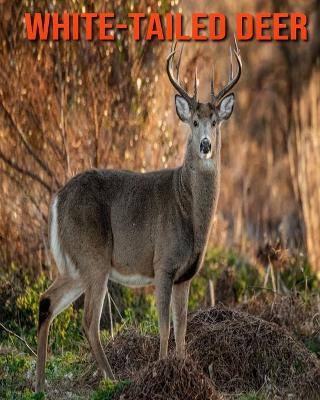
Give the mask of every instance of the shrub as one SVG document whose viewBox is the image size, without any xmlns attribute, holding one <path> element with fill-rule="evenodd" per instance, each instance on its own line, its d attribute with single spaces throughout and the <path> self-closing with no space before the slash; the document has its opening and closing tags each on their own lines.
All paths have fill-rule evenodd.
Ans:
<svg viewBox="0 0 320 400">
<path fill-rule="evenodd" d="M 226 282 L 233 285 L 232 289 L 234 293 L 235 301 L 240 301 L 249 293 L 250 293 L 260 286 L 262 281 L 262 271 L 258 266 L 251 263 L 244 257 L 237 254 L 231 250 L 224 250 L 217 248 L 212 248 L 207 251 L 207 253 L 203 268 L 197 276 L 192 281 L 189 302 L 189 307 L 191 311 L 198 309 L 201 306 L 207 305 L 206 298 L 207 288 L 209 279 L 213 280 L 215 283 L 221 278 L 224 271 L 229 270 L 233 276 L 233 282 Z"/>
<path fill-rule="evenodd" d="M 16 305 L 19 315 L 19 320 L 23 331 L 27 334 L 30 341 L 34 344 L 36 343 L 36 336 L 38 324 L 38 314 L 39 300 L 41 295 L 49 285 L 49 281 L 42 275 L 37 280 L 34 284 L 30 284 L 28 278 L 25 278 L 26 286 L 26 290 L 16 300 Z M 53 349 L 56 350 L 62 347 L 74 347 L 81 338 L 81 328 L 82 310 L 77 310 L 71 305 L 54 320 L 50 335 L 50 342 Z"/>
</svg>

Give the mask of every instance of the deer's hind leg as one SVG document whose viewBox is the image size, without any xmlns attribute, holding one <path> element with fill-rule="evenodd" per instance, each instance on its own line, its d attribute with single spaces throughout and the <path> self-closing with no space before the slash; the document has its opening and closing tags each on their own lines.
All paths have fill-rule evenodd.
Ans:
<svg viewBox="0 0 320 400">
<path fill-rule="evenodd" d="M 84 312 L 83 321 L 83 328 L 91 348 L 93 355 L 104 378 L 115 379 L 112 370 L 102 347 L 100 337 L 100 320 L 107 288 L 108 276 L 101 276 L 100 279 L 96 279 L 88 285 L 85 294 Z"/>
<path fill-rule="evenodd" d="M 84 291 L 80 279 L 75 279 L 69 276 L 59 276 L 41 297 L 39 305 L 38 345 L 36 381 L 36 392 L 43 391 L 45 380 L 45 366 L 46 362 L 48 337 L 50 325 L 54 318 L 79 297 Z"/>
</svg>

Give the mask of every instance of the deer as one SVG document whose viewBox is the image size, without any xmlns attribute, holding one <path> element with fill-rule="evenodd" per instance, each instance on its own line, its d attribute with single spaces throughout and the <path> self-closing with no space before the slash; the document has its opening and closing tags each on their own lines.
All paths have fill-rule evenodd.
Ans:
<svg viewBox="0 0 320 400">
<path fill-rule="evenodd" d="M 95 360 L 103 378 L 115 379 L 112 369 L 104 352 L 100 338 L 100 321 L 109 280 L 131 287 L 154 286 L 158 318 L 160 341 L 159 359 L 167 358 L 171 308 L 177 357 L 185 357 L 185 342 L 189 291 L 191 280 L 202 267 L 218 201 L 220 184 L 220 174 L 221 124 L 230 118 L 234 108 L 235 96 L 231 91 L 241 77 L 242 63 L 239 49 L 235 38 L 234 46 L 230 46 L 231 67 L 228 82 L 216 95 L 213 72 L 210 88 L 210 101 L 206 103 L 199 102 L 197 92 L 197 72 L 194 81 L 194 94 L 190 95 L 180 82 L 179 74 L 183 45 L 177 63 L 175 58 L 177 44 L 173 45 L 166 61 L 166 69 L 169 80 L 176 91 L 175 105 L 178 118 L 190 128 L 183 164 L 178 167 L 143 173 L 119 170 L 93 169 L 81 173 L 71 178 L 54 196 L 50 207 L 49 224 L 49 243 L 59 274 L 52 284 L 40 297 L 39 306 L 38 337 L 36 379 L 36 392 L 44 391 L 45 383 L 45 370 L 49 329 L 54 318 L 84 293 L 83 331 L 88 341 Z M 237 73 L 232 72 L 234 55 L 237 63 Z"/>
</svg>

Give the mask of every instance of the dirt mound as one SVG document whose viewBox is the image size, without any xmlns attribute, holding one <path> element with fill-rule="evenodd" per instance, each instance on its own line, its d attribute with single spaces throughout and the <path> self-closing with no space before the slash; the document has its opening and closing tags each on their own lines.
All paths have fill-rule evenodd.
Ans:
<svg viewBox="0 0 320 400">
<path fill-rule="evenodd" d="M 319 399 L 320 387 L 320 361 L 312 354 L 284 328 L 276 324 L 238 310 L 233 310 L 222 307 L 216 307 L 189 315 L 187 331 L 187 353 L 189 360 L 181 361 L 170 359 L 158 362 L 159 336 L 143 335 L 133 328 L 116 335 L 114 340 L 109 342 L 105 349 L 117 379 L 132 380 L 132 384 L 125 388 L 119 399 L 127 400 L 134 399 L 188 399 L 217 398 L 216 392 L 227 394 L 246 393 L 260 390 L 275 398 L 285 399 L 290 395 L 295 399 Z M 171 355 L 174 348 L 173 335 L 171 331 Z M 88 377 L 94 372 L 91 370 Z M 198 393 L 197 388 L 202 388 Z"/>
<path fill-rule="evenodd" d="M 117 379 L 131 379 L 137 372 L 139 370 L 149 363 L 157 360 L 159 349 L 159 338 L 152 335 L 143 335 L 133 328 L 117 335 L 114 340 L 109 342 L 105 349 L 110 364 Z"/>
<path fill-rule="evenodd" d="M 287 295 L 287 296 L 270 293 L 262 293 L 237 306 L 239 310 L 244 311 L 248 313 L 259 317 L 267 321 L 273 322 L 286 328 L 300 338 L 304 336 L 309 336 L 314 334 L 319 329 L 320 325 L 318 306 L 316 298 L 309 298 L 308 302 L 305 302 L 300 295 L 296 294 Z"/>
<path fill-rule="evenodd" d="M 131 384 L 127 386 L 121 394 L 117 398 L 117 400 L 148 400 L 152 399 L 163 400 L 217 400 L 220 398 L 216 392 L 210 379 L 204 375 L 194 362 L 187 359 L 184 360 L 170 359 L 155 362 L 149 365 L 138 373 Z"/>
<path fill-rule="evenodd" d="M 276 394 L 292 393 L 297 398 L 318 398 L 320 391 L 320 362 L 315 356 L 308 352 L 304 346 L 298 342 L 284 329 L 275 324 L 242 312 L 217 307 L 212 309 L 196 312 L 188 322 L 187 337 L 187 344 L 188 354 L 199 363 L 205 373 L 210 375 L 216 387 L 219 391 L 228 393 L 245 392 L 266 388 Z"/>
<path fill-rule="evenodd" d="M 137 373 L 140 370 L 150 363 L 158 359 L 159 345 L 159 340 L 158 336 L 150 335 L 143 335 L 136 329 L 132 327 L 119 333 L 115 336 L 114 340 L 110 340 L 104 348 L 104 350 L 117 380 L 125 380 L 132 379 Z M 100 373 L 97 370 L 97 366 L 90 351 L 89 356 L 89 366 L 79 379 L 74 382 L 76 386 L 85 382 L 88 385 L 92 387 L 97 387 L 101 379 Z"/>
</svg>

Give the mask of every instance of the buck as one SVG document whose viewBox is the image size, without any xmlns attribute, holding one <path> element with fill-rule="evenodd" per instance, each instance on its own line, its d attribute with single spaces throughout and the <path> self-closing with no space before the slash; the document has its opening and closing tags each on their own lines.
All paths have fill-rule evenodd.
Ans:
<svg viewBox="0 0 320 400">
<path fill-rule="evenodd" d="M 170 306 L 172 301 L 173 322 L 177 357 L 184 357 L 188 296 L 191 279 L 202 266 L 219 194 L 220 172 L 221 123 L 232 115 L 235 97 L 229 93 L 240 78 L 242 65 L 239 49 L 235 40 L 235 46 L 231 52 L 231 73 L 227 84 L 216 96 L 214 92 L 214 79 L 211 80 L 211 100 L 206 104 L 197 101 L 197 76 L 194 85 L 194 93 L 191 97 L 180 84 L 179 76 L 182 48 L 176 67 L 176 77 L 173 72 L 176 44 L 167 58 L 167 73 L 171 83 L 178 93 L 175 98 L 176 111 L 181 121 L 189 125 L 191 132 L 187 142 L 184 162 L 180 167 L 145 173 L 97 169 L 84 172 L 74 177 L 55 195 L 51 207 L 49 229 L 50 247 L 59 271 L 58 277 L 41 297 L 39 307 L 38 347 L 36 391 L 44 390 L 48 333 L 52 320 L 84 292 L 84 304 L 83 329 L 102 376 L 114 379 L 113 373 L 102 347 L 99 334 L 100 319 L 109 279 L 124 285 L 135 287 L 154 285 L 159 322 L 160 344 L 160 359 L 167 356 L 170 321 Z M 234 77 L 232 65 L 233 52 L 239 69 Z"/>
</svg>

